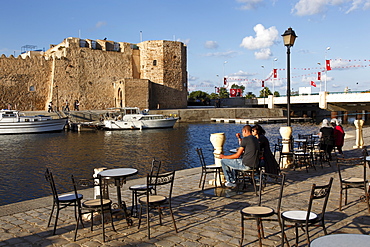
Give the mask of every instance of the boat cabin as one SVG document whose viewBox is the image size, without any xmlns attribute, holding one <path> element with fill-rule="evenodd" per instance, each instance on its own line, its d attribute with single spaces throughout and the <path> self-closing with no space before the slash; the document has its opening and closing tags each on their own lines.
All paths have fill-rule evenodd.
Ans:
<svg viewBox="0 0 370 247">
<path fill-rule="evenodd" d="M 30 122 L 43 121 L 50 120 L 53 118 L 49 116 L 40 116 L 42 115 L 36 116 L 23 116 L 18 112 L 20 111 L 8 110 L 0 110 L 0 122 Z"/>
</svg>

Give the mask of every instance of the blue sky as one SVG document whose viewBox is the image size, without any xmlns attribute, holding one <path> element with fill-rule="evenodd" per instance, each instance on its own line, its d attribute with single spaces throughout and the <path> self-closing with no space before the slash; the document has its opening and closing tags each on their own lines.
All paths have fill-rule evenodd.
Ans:
<svg viewBox="0 0 370 247">
<path fill-rule="evenodd" d="M 87 1 L 18 0 L 6 1 L 2 0 L 0 12 L 1 27 L 0 54 L 19 56 L 23 45 L 35 45 L 40 49 L 48 49 L 50 44 L 58 44 L 68 37 L 78 37 L 90 39 L 106 39 L 121 42 L 138 43 L 142 40 L 175 40 L 184 42 L 187 46 L 188 56 L 188 75 L 189 91 L 200 90 L 210 93 L 215 91 L 215 87 L 223 85 L 222 76 L 228 77 L 228 87 L 235 83 L 246 86 L 246 90 L 258 95 L 261 89 L 261 81 L 265 79 L 265 85 L 281 94 L 286 94 L 286 49 L 283 44 L 281 35 L 287 28 L 292 27 L 298 37 L 291 51 L 291 86 L 294 92 L 301 87 L 309 87 L 314 94 L 325 88 L 325 73 L 324 69 L 325 59 L 330 59 L 332 70 L 327 72 L 326 82 L 327 90 L 331 92 L 342 92 L 346 86 L 353 91 L 370 89 L 370 0 L 191 0 L 184 1 L 174 0 L 142 0 L 128 1 L 124 0 L 98 1 L 93 0 Z M 278 71 L 278 79 L 271 80 L 271 72 L 274 66 Z M 318 71 L 322 71 L 321 84 L 317 77 Z M 311 80 L 315 82 L 317 88 L 310 85 Z"/>
</svg>

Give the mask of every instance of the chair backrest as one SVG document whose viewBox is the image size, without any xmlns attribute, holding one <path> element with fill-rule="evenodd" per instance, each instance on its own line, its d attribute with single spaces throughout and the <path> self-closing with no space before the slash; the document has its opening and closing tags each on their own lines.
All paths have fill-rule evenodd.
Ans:
<svg viewBox="0 0 370 247">
<path fill-rule="evenodd" d="M 282 150 L 282 146 L 283 148 L 282 143 L 282 139 L 278 138 L 277 141 L 278 142 L 274 144 L 274 150 L 273 154 L 275 158 L 276 157 L 276 153 L 279 152 L 279 154 Z"/>
<path fill-rule="evenodd" d="M 59 201 L 58 196 L 57 190 L 55 184 L 52 173 L 47 167 L 45 174 L 44 173 L 45 177 L 45 178 L 50 184 L 53 196 L 54 201 L 58 202 Z"/>
<path fill-rule="evenodd" d="M 97 186 L 99 187 L 99 190 L 100 192 L 99 196 L 100 202 L 101 209 L 102 213 L 104 209 L 103 206 L 103 199 L 108 199 L 103 196 L 100 195 L 104 195 L 103 192 L 103 186 L 104 188 L 103 182 L 104 184 L 102 177 L 98 174 L 97 178 L 85 179 L 80 179 L 76 180 L 72 174 L 71 177 L 71 178 L 74 189 L 75 197 L 78 198 L 78 188 L 93 188 Z M 82 207 L 81 200 L 77 200 L 77 205 L 81 214 Z"/>
<path fill-rule="evenodd" d="M 269 173 L 261 172 L 260 177 L 259 196 L 259 201 L 258 205 L 261 206 L 262 204 L 262 194 L 264 191 L 268 183 L 269 184 L 276 184 L 280 185 L 279 190 L 279 195 L 276 211 L 278 214 L 279 215 L 283 193 L 285 182 L 286 177 L 285 174 L 281 174 L 277 175 L 278 174 L 273 174 Z M 275 194 L 275 189 L 274 192 Z"/>
<path fill-rule="evenodd" d="M 336 160 L 337 168 L 340 181 L 342 184 L 343 179 L 342 174 L 342 170 L 343 166 L 358 166 L 362 167 L 363 172 L 362 176 L 364 179 L 365 182 L 366 180 L 366 162 L 365 157 L 361 157 L 345 158 L 337 157 Z"/>
<path fill-rule="evenodd" d="M 151 176 L 155 176 L 156 177 L 159 173 L 161 166 L 161 161 L 159 161 L 154 158 L 153 157 L 151 168 L 149 175 Z M 155 185 L 152 187 L 154 191 L 154 194 L 156 194 L 156 185 Z"/>
<path fill-rule="evenodd" d="M 325 213 L 327 204 L 332 186 L 333 178 L 331 177 L 328 184 L 319 186 L 315 184 L 312 185 L 308 207 L 306 219 L 306 222 L 310 221 L 309 220 L 310 213 L 312 209 L 313 203 L 316 200 L 323 200 L 322 202 L 322 206 L 321 210 L 320 217 L 323 218 Z"/>
<path fill-rule="evenodd" d="M 364 157 L 365 156 L 369 156 L 369 154 L 367 148 L 368 147 L 363 147 L 362 152 Z"/>
<path fill-rule="evenodd" d="M 312 134 L 298 134 L 298 138 L 301 139 L 311 139 L 312 138 Z"/>
<path fill-rule="evenodd" d="M 149 193 L 149 188 L 152 186 L 156 187 L 166 185 L 168 184 L 169 186 L 168 190 L 168 195 L 169 201 L 171 201 L 173 186 L 175 175 L 175 171 L 171 171 L 173 172 L 161 173 L 163 174 L 158 174 L 155 176 L 150 176 L 148 173 L 147 177 L 147 181 L 148 195 Z"/>
<path fill-rule="evenodd" d="M 202 150 L 202 148 L 197 148 L 196 151 L 199 157 L 202 169 L 206 169 L 206 165 L 204 157 Z"/>
</svg>

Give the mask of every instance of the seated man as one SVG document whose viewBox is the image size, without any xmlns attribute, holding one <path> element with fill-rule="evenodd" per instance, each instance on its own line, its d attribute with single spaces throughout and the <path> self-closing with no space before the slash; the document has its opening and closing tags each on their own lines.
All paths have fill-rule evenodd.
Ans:
<svg viewBox="0 0 370 247">
<path fill-rule="evenodd" d="M 239 140 L 240 146 L 235 154 L 229 155 L 220 154 L 222 168 L 225 176 L 226 181 L 225 186 L 228 187 L 236 187 L 235 180 L 235 172 L 232 170 L 246 170 L 253 169 L 258 167 L 259 161 L 259 148 L 260 150 L 258 139 L 252 135 L 252 129 L 250 125 L 245 125 L 242 130 L 242 134 L 243 138 L 240 137 L 240 133 L 235 134 Z M 242 159 L 239 158 L 242 156 Z"/>
</svg>

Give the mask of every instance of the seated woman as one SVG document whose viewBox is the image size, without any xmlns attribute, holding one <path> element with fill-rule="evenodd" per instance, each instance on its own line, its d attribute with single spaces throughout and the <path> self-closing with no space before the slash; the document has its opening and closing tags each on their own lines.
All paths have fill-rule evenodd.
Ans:
<svg viewBox="0 0 370 247">
<path fill-rule="evenodd" d="M 322 126 L 321 126 L 319 135 L 320 137 L 320 149 L 324 151 L 327 156 L 329 160 L 332 160 L 331 152 L 332 152 L 334 144 L 334 129 L 329 125 L 329 121 L 326 119 L 325 118 L 322 122 Z"/>
<path fill-rule="evenodd" d="M 278 164 L 274 156 L 271 151 L 269 142 L 265 135 L 265 130 L 259 125 L 257 124 L 252 127 L 252 134 L 258 139 L 260 146 L 260 152 L 261 156 L 260 165 L 265 168 L 265 172 L 267 173 L 278 174 L 280 173 L 280 169 Z"/>
</svg>

